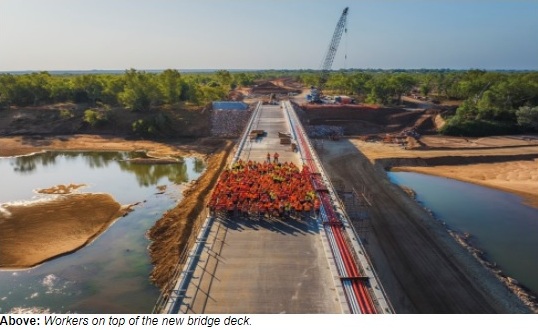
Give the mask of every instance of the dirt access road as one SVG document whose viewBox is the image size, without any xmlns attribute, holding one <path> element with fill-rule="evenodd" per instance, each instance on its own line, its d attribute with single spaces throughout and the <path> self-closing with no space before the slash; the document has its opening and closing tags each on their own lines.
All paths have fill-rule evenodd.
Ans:
<svg viewBox="0 0 538 330">
<path fill-rule="evenodd" d="M 346 183 L 346 190 L 354 188 L 359 192 L 365 185 L 373 197 L 373 204 L 369 210 L 371 230 L 365 245 L 376 270 L 394 308 L 397 313 L 528 313 L 529 309 L 490 271 L 484 267 L 450 236 L 444 227 L 400 189 L 390 183 L 381 164 L 375 165 L 348 140 L 325 141 L 324 148 L 317 151 L 332 180 L 339 180 Z"/>
</svg>

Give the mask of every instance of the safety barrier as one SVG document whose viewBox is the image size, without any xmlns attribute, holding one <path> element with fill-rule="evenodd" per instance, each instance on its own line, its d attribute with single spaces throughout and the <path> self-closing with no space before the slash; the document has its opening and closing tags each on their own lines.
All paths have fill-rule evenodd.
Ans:
<svg viewBox="0 0 538 330">
<path fill-rule="evenodd" d="M 262 101 L 258 102 L 255 108 L 247 125 L 246 126 L 239 142 L 231 164 L 233 164 L 238 161 L 248 137 L 254 122 L 255 122 L 257 118 L 259 120 L 260 113 L 260 109 L 262 105 Z"/>
<path fill-rule="evenodd" d="M 196 252 L 203 248 L 209 234 L 209 230 L 215 218 L 209 216 L 205 209 L 199 216 L 199 220 L 205 219 L 201 226 L 194 227 L 192 232 L 197 232 L 199 233 L 194 242 L 194 246 L 189 250 L 188 248 L 189 244 L 186 246 L 180 255 L 178 263 L 173 271 L 172 280 L 168 282 L 161 292 L 153 309 L 152 313 L 156 314 L 161 313 L 169 313 L 175 304 L 178 304 L 178 308 L 185 293 L 184 289 L 194 269 Z"/>
<path fill-rule="evenodd" d="M 350 309 L 352 313 L 377 313 L 378 311 L 373 303 L 379 300 L 372 296 L 369 289 L 369 277 L 362 275 L 360 271 L 361 267 L 350 246 L 345 227 L 346 220 L 341 218 L 341 215 L 336 212 L 333 205 L 336 200 L 335 190 L 330 181 L 324 178 L 324 170 L 321 164 L 313 152 L 313 148 L 309 141 L 305 138 L 306 134 L 294 110 L 289 102 L 284 103 L 284 104 L 293 134 L 297 139 L 302 160 L 304 164 L 308 165 L 312 173 L 311 177 L 312 185 L 314 186 L 321 201 L 320 215 L 329 243 L 342 283 Z M 390 307 L 380 311 L 383 312 L 391 312 Z M 373 268 L 368 265 L 368 269 Z"/>
</svg>

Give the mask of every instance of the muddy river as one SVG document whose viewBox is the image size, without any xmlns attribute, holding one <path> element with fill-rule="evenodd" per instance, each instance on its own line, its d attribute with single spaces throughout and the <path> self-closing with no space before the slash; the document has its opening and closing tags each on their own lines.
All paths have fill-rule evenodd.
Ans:
<svg viewBox="0 0 538 330">
<path fill-rule="evenodd" d="M 0 313 L 24 311 L 51 313 L 150 313 L 159 294 L 158 289 L 149 282 L 149 275 L 152 267 L 147 249 L 150 242 L 146 237 L 146 232 L 164 212 L 177 204 L 187 183 L 198 178 L 204 169 L 204 162 L 194 158 L 185 158 L 174 164 L 140 164 L 126 161 L 127 159 L 145 157 L 144 153 L 106 152 L 72 152 L 66 153 L 49 152 L 23 157 L 0 158 L 0 171 L 2 175 L 0 189 L 0 207 L 6 203 L 23 204 L 51 196 L 36 194 L 36 189 L 52 187 L 61 184 L 85 184 L 81 192 L 107 192 L 121 204 L 137 204 L 127 216 L 119 218 L 102 234 L 90 244 L 71 254 L 54 259 L 31 269 L 0 271 Z"/>
<path fill-rule="evenodd" d="M 416 194 L 417 201 L 427 208 L 431 210 L 436 218 L 446 223 L 449 228 L 458 232 L 470 234 L 470 244 L 485 253 L 486 260 L 497 264 L 504 274 L 515 279 L 536 294 L 538 289 L 538 209 L 525 205 L 522 198 L 513 194 L 451 179 L 409 172 L 392 172 L 388 174 L 392 182 L 412 189 Z"/>
</svg>

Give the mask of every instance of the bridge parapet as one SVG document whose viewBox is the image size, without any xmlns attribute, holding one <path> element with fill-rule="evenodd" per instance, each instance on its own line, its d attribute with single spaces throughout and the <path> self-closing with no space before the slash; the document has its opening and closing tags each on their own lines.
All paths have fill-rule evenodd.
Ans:
<svg viewBox="0 0 538 330">
<path fill-rule="evenodd" d="M 294 135 L 298 141 L 299 150 L 303 163 L 309 167 L 312 173 L 312 182 L 322 203 L 320 215 L 320 220 L 324 226 L 344 289 L 349 306 L 353 313 L 393 313 L 394 311 L 378 278 L 361 241 L 350 222 L 344 207 L 337 194 L 304 130 L 293 107 L 290 102 L 286 101 L 282 103 L 286 111 Z"/>
</svg>

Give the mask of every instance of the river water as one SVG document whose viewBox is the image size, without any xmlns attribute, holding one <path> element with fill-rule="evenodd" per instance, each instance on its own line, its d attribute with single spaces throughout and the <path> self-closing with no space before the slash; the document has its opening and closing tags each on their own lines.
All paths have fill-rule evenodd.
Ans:
<svg viewBox="0 0 538 330">
<path fill-rule="evenodd" d="M 124 160 L 131 158 L 144 157 L 144 153 L 110 152 L 72 152 L 66 153 L 49 152 L 23 157 L 0 158 L 0 172 L 2 176 L 0 188 L 0 203 L 22 203 L 44 197 L 35 193 L 35 189 L 52 187 L 61 184 L 87 184 L 81 192 L 103 192 L 111 194 L 120 204 L 140 203 L 126 216 L 118 219 L 102 234 L 90 244 L 74 253 L 54 259 L 34 268 L 25 270 L 0 270 L 0 313 L 23 311 L 58 313 L 150 313 L 159 295 L 158 289 L 149 282 L 149 275 L 152 268 L 147 248 L 150 242 L 145 235 L 147 231 L 164 212 L 177 204 L 186 183 L 199 177 L 205 166 L 203 162 L 194 158 L 185 158 L 179 164 L 135 164 Z M 162 194 L 163 185 L 167 187 Z"/>
<path fill-rule="evenodd" d="M 507 276 L 512 277 L 535 293 L 538 293 L 538 209 L 525 205 L 522 198 L 513 194 L 451 179 L 409 172 L 388 172 L 389 177 L 393 183 L 411 188 L 416 194 L 417 201 L 433 212 L 436 218 L 446 223 L 449 228 L 458 232 L 471 234 L 471 242 L 473 246 L 485 252 L 488 260 L 497 264 Z"/>
</svg>

